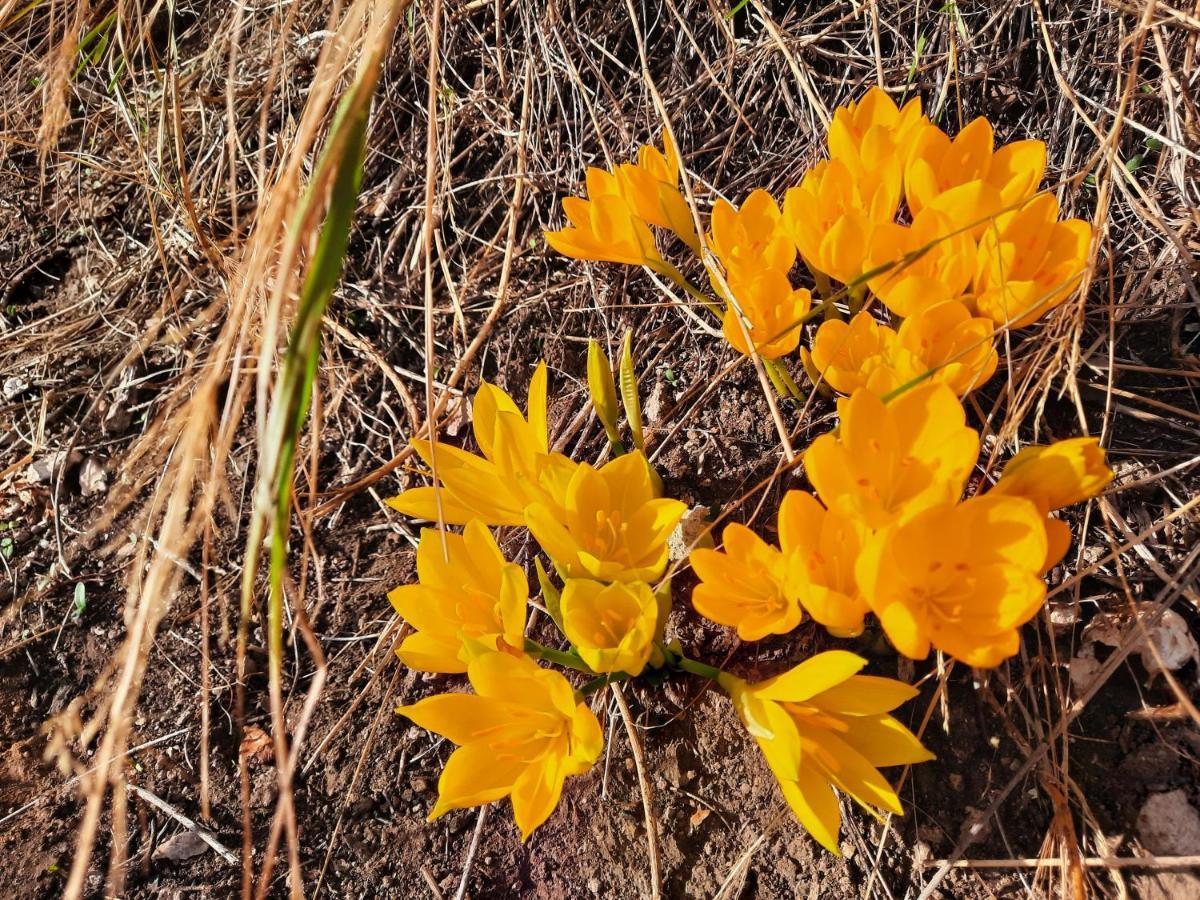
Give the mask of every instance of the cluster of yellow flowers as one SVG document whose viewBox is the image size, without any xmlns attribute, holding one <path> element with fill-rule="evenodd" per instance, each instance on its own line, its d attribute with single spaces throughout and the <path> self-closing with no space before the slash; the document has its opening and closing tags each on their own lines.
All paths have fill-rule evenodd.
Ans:
<svg viewBox="0 0 1200 900">
<path fill-rule="evenodd" d="M 839 637 L 862 632 L 866 613 L 873 612 L 896 649 L 911 658 L 924 659 L 932 646 L 975 667 L 993 667 L 1018 651 L 1018 628 L 1039 610 L 1045 598 L 1044 574 L 1066 555 L 1070 530 L 1050 512 L 1096 495 L 1113 476 L 1095 439 L 1077 438 L 1023 450 L 1012 460 L 993 489 L 962 501 L 962 492 L 979 454 L 979 434 L 966 425 L 963 406 L 945 384 L 926 384 L 910 389 L 887 403 L 866 390 L 839 401 L 839 430 L 816 438 L 803 458 L 815 495 L 793 490 L 786 494 L 778 513 L 779 547 L 769 544 L 742 525 L 731 524 L 723 531 L 724 550 L 696 549 L 689 558 L 700 581 L 692 597 L 697 611 L 714 621 L 736 628 L 742 640 L 756 640 L 795 629 L 806 613 Z"/>
<path fill-rule="evenodd" d="M 778 510 L 777 546 L 737 522 L 724 528 L 722 549 L 692 549 L 694 609 L 749 641 L 791 631 L 808 615 L 838 638 L 858 635 L 871 613 L 899 652 L 920 660 L 935 648 L 972 666 L 996 666 L 1019 650 L 1019 629 L 1045 602 L 1045 574 L 1066 554 L 1071 532 L 1052 512 L 1098 494 L 1113 476 L 1095 439 L 1079 438 L 1018 452 L 992 488 L 963 498 L 981 446 L 959 399 L 996 371 L 995 328 L 1027 324 L 1066 297 L 1083 272 L 1091 230 L 1082 222 L 1059 222 L 1053 197 L 1035 193 L 1045 166 L 1045 145 L 1026 140 L 994 150 L 991 127 L 980 118 L 952 140 L 924 117 L 916 99 L 901 108 L 877 89 L 837 112 L 828 135 L 829 159 L 815 166 L 779 206 L 767 191 L 754 191 L 738 209 L 718 199 L 705 230 L 680 189 L 680 157 L 668 134 L 662 151 L 642 146 L 636 163 L 587 171 L 587 197 L 563 200 L 569 227 L 545 236 L 552 247 L 572 257 L 645 266 L 703 297 L 660 252 L 653 228 L 666 229 L 703 258 L 730 344 L 769 363 L 776 386 L 796 387 L 778 360 L 797 349 L 806 321 L 822 309 L 826 317 L 801 359 L 815 381 L 839 391 L 837 431 L 819 436 L 802 456 L 812 493 L 788 490 Z M 592 405 L 614 455 L 598 467 L 551 450 L 547 421 L 548 369 L 540 363 L 529 385 L 526 413 L 502 389 L 484 382 L 473 399 L 472 422 L 476 453 L 437 442 L 413 441 L 440 484 L 410 489 L 387 502 L 410 517 L 463 527 L 461 532 L 423 529 L 417 551 L 417 582 L 391 591 L 392 606 L 411 628 L 396 652 L 414 670 L 466 674 L 475 693 L 432 696 L 398 711 L 458 745 L 444 767 L 432 816 L 509 797 L 523 840 L 555 810 L 566 778 L 587 771 L 603 752 L 602 729 L 586 698 L 611 683 L 655 670 L 706 677 L 722 688 L 771 767 L 792 810 L 818 842 L 837 853 L 840 790 L 869 808 L 901 814 L 900 800 L 878 768 L 927 761 L 932 754 L 890 713 L 917 692 L 897 680 L 859 674 L 866 661 L 841 649 L 814 655 L 788 671 L 754 685 L 689 656 L 665 634 L 672 601 L 668 543 L 686 508 L 663 494 L 663 482 L 645 454 L 628 334 L 616 384 L 611 363 L 597 343 L 590 344 L 587 376 Z M 525 527 L 551 563 L 554 577 L 535 559 L 540 605 L 522 568 L 504 557 L 491 528 Z M 530 605 L 547 611 L 566 647 L 550 647 L 525 636 Z M 873 296 L 901 323 L 881 324 L 865 305 Z M 813 289 L 792 286 L 797 257 L 810 269 Z M 578 688 L 547 662 L 588 677 Z M 632 446 L 624 445 L 619 422 L 622 406 Z"/>
<path fill-rule="evenodd" d="M 1025 139 L 995 149 L 992 128 L 985 118 L 974 119 L 953 140 L 922 113 L 919 97 L 899 108 L 885 92 L 875 87 L 860 100 L 836 110 L 828 135 L 829 158 L 812 167 L 785 195 L 782 208 L 766 190 L 754 190 L 738 209 L 722 198 L 713 205 L 706 242 L 712 255 L 707 268 L 724 305 L 723 334 L 738 351 L 773 361 L 797 349 L 803 325 L 816 313 L 810 289 L 793 287 L 789 276 L 799 256 L 812 275 L 826 319 L 801 357 L 814 380 L 847 394 L 864 387 L 881 396 L 919 380 L 943 381 L 961 397 L 990 379 L 997 366 L 995 329 L 1027 326 L 1067 298 L 1085 272 L 1091 227 L 1078 219 L 1060 221 L 1055 196 L 1037 191 L 1046 166 L 1045 144 Z M 624 163 L 613 173 L 591 167 L 587 174 L 588 197 L 563 200 L 569 227 L 545 234 L 551 247 L 571 257 L 647 266 L 699 294 L 660 253 L 650 226 L 667 229 L 695 251 L 700 248 L 696 222 L 679 188 L 680 158 L 668 134 L 663 152 L 643 145 L 637 163 Z M 870 294 L 901 324 L 881 324 L 863 307 Z M 837 301 L 844 300 L 853 316 L 848 323 L 839 318 Z"/>
</svg>

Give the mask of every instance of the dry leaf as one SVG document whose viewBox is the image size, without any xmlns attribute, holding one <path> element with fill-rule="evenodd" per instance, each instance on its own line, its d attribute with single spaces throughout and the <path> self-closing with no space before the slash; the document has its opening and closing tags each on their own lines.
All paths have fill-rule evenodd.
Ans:
<svg viewBox="0 0 1200 900">
<path fill-rule="evenodd" d="M 257 762 L 266 763 L 273 759 L 274 751 L 274 742 L 270 735 L 257 726 L 251 725 L 246 727 L 240 747 L 240 753 Z"/>
<path fill-rule="evenodd" d="M 197 832 L 188 830 L 175 835 L 157 847 L 151 857 L 156 860 L 164 859 L 177 862 L 193 858 L 211 849 L 209 844 L 204 841 Z"/>
</svg>

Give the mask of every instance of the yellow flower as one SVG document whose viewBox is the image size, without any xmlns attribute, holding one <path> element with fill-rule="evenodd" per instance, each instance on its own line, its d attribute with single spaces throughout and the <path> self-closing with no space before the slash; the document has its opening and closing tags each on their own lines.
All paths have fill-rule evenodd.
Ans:
<svg viewBox="0 0 1200 900">
<path fill-rule="evenodd" d="M 983 220 L 1032 196 L 1041 180 L 1046 166 L 1046 146 L 1042 141 L 1028 140 L 1009 143 L 993 153 L 994 133 L 985 117 L 971 121 L 953 140 L 933 124 L 924 126 L 916 136 L 905 174 L 906 200 L 914 216 L 941 200 L 957 226 L 971 226 L 977 236 L 988 226 Z"/>
<path fill-rule="evenodd" d="M 1016 328 L 1031 324 L 1051 309 L 1065 301 L 1080 280 L 1086 267 L 1092 232 L 1089 223 L 1075 219 L 1057 221 L 1058 202 L 1052 194 L 1039 194 L 1019 210 L 999 217 L 994 227 L 983 232 L 977 255 L 974 286 L 977 310 L 997 323 Z"/>
<path fill-rule="evenodd" d="M 872 231 L 865 269 L 872 271 L 884 269 L 869 279 L 870 289 L 897 315 L 908 317 L 925 307 L 948 297 L 958 297 L 969 287 L 976 258 L 975 243 L 967 232 L 957 231 L 950 218 L 934 208 L 916 215 L 911 226 L 888 223 L 881 224 Z"/>
<path fill-rule="evenodd" d="M 423 672 L 464 673 L 470 660 L 480 652 L 509 649 L 519 653 L 523 650 L 528 583 L 520 567 L 506 561 L 489 530 L 477 520 L 472 520 L 461 535 L 447 532 L 443 536 L 433 529 L 423 529 L 415 558 L 419 583 L 397 587 L 387 595 L 397 613 L 416 630 L 402 642 L 396 653 L 407 666 Z"/>
<path fill-rule="evenodd" d="M 653 591 L 643 582 L 603 584 L 592 580 L 568 579 L 561 594 L 561 611 L 566 637 L 577 649 L 584 662 L 597 673 L 625 672 L 631 676 L 639 675 L 650 658 L 653 647 L 659 610 Z"/>
<path fill-rule="evenodd" d="M 868 270 L 867 256 L 874 230 L 878 225 L 892 222 L 900 197 L 899 166 L 890 169 L 885 166 L 870 175 L 856 173 L 842 160 L 834 159 L 819 163 L 807 172 L 799 186 L 788 190 L 784 204 L 784 221 L 792 240 L 809 268 L 844 283 L 850 283 Z"/>
<path fill-rule="evenodd" d="M 724 673 L 719 683 L 729 693 L 738 715 L 756 741 L 793 812 L 812 837 L 832 853 L 839 854 L 840 809 L 836 791 L 847 794 L 868 809 L 878 808 L 903 816 L 901 801 L 877 767 L 914 764 L 934 758 L 911 732 L 888 713 L 917 694 L 916 688 L 892 679 L 857 674 L 867 661 L 847 651 L 830 651 L 813 656 L 787 672 L 753 686 Z"/>
<path fill-rule="evenodd" d="M 942 384 L 924 384 L 905 391 L 885 405 L 880 398 L 862 389 L 839 402 L 840 427 L 837 434 L 823 434 L 814 441 L 804 456 L 807 474 L 820 499 L 828 507 L 858 520 L 875 530 L 919 509 L 958 499 L 979 452 L 978 433 L 965 425 L 965 412 L 951 390 Z"/>
<path fill-rule="evenodd" d="M 524 840 L 549 817 L 559 802 L 565 778 L 589 771 L 603 749 L 603 737 L 598 721 L 587 705 L 578 699 L 566 679 L 557 672 L 541 669 L 529 658 L 491 652 L 472 661 L 467 673 L 476 694 L 442 694 L 396 710 L 419 726 L 442 735 L 459 746 L 448 759 L 438 782 L 439 799 L 428 817 L 431 822 L 449 810 L 483 805 L 511 796 L 514 818 Z"/>
<path fill-rule="evenodd" d="M 1008 464 L 991 493 L 1022 497 L 1033 501 L 1040 511 L 1047 513 L 1097 496 L 1115 476 L 1106 463 L 1105 454 L 1096 438 L 1080 437 L 1059 441 L 1047 446 L 1032 446 L 1022 449 Z"/>
<path fill-rule="evenodd" d="M 692 603 L 701 615 L 719 624 L 734 627 L 742 640 L 755 641 L 771 634 L 785 634 L 802 622 L 803 614 L 799 599 L 803 578 L 800 559 L 793 555 L 785 555 L 743 525 L 732 523 L 725 527 L 723 534 L 723 550 L 694 549 L 688 558 L 700 582 L 693 591 Z"/>
<path fill-rule="evenodd" d="M 811 293 L 806 289 L 793 289 L 785 273 L 774 269 L 764 269 L 748 280 L 734 279 L 729 282 L 730 288 L 745 319 L 750 338 L 761 356 L 770 359 L 781 357 L 795 350 L 800 341 L 802 322 L 811 307 Z M 743 336 L 743 330 L 736 311 L 731 304 L 726 308 L 722 325 L 722 331 L 727 341 L 742 354 L 751 356 L 750 348 Z"/>
<path fill-rule="evenodd" d="M 858 559 L 856 573 L 865 597 L 897 651 L 917 660 L 927 657 L 931 645 L 974 667 L 993 667 L 1019 651 L 1019 627 L 1035 615 L 1045 599 L 1045 585 L 1040 576 L 1048 548 L 1043 516 L 1029 499 L 989 495 L 928 508 L 873 537 Z"/>
<path fill-rule="evenodd" d="M 637 163 L 623 163 L 616 172 L 621 192 L 637 216 L 649 224 L 671 230 L 695 251 L 699 252 L 699 243 L 691 210 L 679 189 L 680 158 L 668 131 L 663 132 L 664 150 L 660 151 L 654 146 L 644 145 L 639 148 Z"/>
<path fill-rule="evenodd" d="M 862 632 L 864 617 L 868 609 L 859 592 L 855 578 L 855 562 L 869 533 L 862 524 L 843 514 L 827 510 L 810 494 L 793 490 L 787 492 L 780 507 L 778 519 L 780 548 L 783 554 L 799 559 L 806 578 L 800 590 L 801 604 L 814 620 L 840 636 L 851 636 Z"/>
<path fill-rule="evenodd" d="M 666 266 L 656 246 L 653 234 L 646 223 L 636 215 L 630 203 L 622 193 L 620 181 L 612 173 L 589 166 L 586 177 L 588 199 L 569 197 L 563 199 L 563 209 L 570 225 L 562 230 L 543 232 L 547 243 L 561 254 L 578 259 L 648 266 L 661 272 Z"/>
<path fill-rule="evenodd" d="M 1041 571 L 1048 571 L 1064 557 L 1070 545 L 1071 537 L 1069 526 L 1062 521 L 1049 516 L 1050 512 L 1097 496 L 1114 477 L 1106 462 L 1104 451 L 1096 438 L 1081 437 L 1060 441 L 1048 446 L 1025 447 L 1010 461 L 996 485 L 988 492 L 988 496 L 1015 496 L 1031 500 L 1045 518 L 1048 549 Z"/>
<path fill-rule="evenodd" d="M 955 300 L 946 300 L 921 309 L 901 324 L 898 334 L 898 349 L 905 359 L 902 368 L 905 383 L 933 370 L 929 380 L 945 384 L 960 397 L 980 387 L 995 373 L 999 358 L 994 345 L 994 326 L 990 319 L 974 317 L 962 303 Z"/>
<path fill-rule="evenodd" d="M 535 502 L 525 510 L 525 523 L 565 578 L 587 578 L 608 582 L 654 581 L 664 573 L 668 558 L 667 539 L 686 509 L 684 502 L 660 497 L 654 473 L 641 451 L 620 456 L 597 469 L 586 463 L 578 465 L 566 488 L 561 509 Z"/>
<path fill-rule="evenodd" d="M 859 164 L 865 168 L 881 164 L 890 156 L 898 165 L 905 155 L 912 140 L 928 120 L 923 114 L 919 97 L 913 98 L 900 109 L 886 92 L 877 87 L 873 87 L 858 101 L 851 102 L 835 110 L 833 120 L 829 126 L 828 145 L 831 158 Z"/>
<path fill-rule="evenodd" d="M 412 446 L 426 463 L 432 466 L 435 449 L 444 521 L 451 524 L 465 524 L 473 518 L 491 526 L 524 524 L 524 509 L 531 501 L 554 507 L 558 503 L 576 466 L 561 454 L 549 452 L 546 414 L 547 374 L 545 363 L 540 363 L 529 386 L 529 414 L 528 421 L 507 393 L 485 381 L 475 395 L 472 415 L 474 435 L 482 457 L 449 445 L 413 439 Z M 393 508 L 412 517 L 434 521 L 438 518 L 437 497 L 433 486 L 410 489 L 386 502 Z"/>
<path fill-rule="evenodd" d="M 718 199 L 712 211 L 710 223 L 711 231 L 709 243 L 722 264 L 729 280 L 747 280 L 762 269 L 774 269 L 787 273 L 795 262 L 796 250 L 782 222 L 782 215 L 774 198 L 766 190 L 758 189 L 750 194 L 740 208 L 736 209 L 724 199 Z"/>
<path fill-rule="evenodd" d="M 869 312 L 863 311 L 852 317 L 849 323 L 836 319 L 826 321 L 818 328 L 812 343 L 812 349 L 801 348 L 801 356 L 814 381 L 820 378 L 834 390 L 847 395 L 864 388 L 880 397 L 903 384 L 901 373 L 894 366 L 898 334 L 888 326 L 879 324 Z"/>
</svg>

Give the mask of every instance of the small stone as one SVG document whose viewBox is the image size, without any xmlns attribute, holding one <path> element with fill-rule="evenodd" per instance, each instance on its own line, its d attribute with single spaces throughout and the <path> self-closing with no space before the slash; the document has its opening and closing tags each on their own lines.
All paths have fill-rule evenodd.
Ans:
<svg viewBox="0 0 1200 900">
<path fill-rule="evenodd" d="M 593 877 L 587 881 L 587 888 L 589 892 L 595 895 L 598 895 L 600 891 L 601 885 L 599 880 Z"/>
</svg>

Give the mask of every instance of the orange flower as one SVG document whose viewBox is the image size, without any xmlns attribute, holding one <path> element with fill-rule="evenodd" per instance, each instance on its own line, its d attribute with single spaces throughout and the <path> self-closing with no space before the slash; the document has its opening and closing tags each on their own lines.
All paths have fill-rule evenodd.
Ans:
<svg viewBox="0 0 1200 900">
<path fill-rule="evenodd" d="M 985 495 L 959 503 L 949 502 L 925 509 L 872 537 L 857 562 L 856 575 L 864 595 L 895 648 L 910 658 L 924 659 L 932 645 L 970 666 L 993 667 L 1019 651 L 1019 627 L 1035 615 L 1045 599 L 1045 585 L 1040 576 L 1048 549 L 1043 516 L 1032 502 L 1023 498 Z"/>
<path fill-rule="evenodd" d="M 611 173 L 589 166 L 586 177 L 588 199 L 569 197 L 563 199 L 563 209 L 570 225 L 562 230 L 543 232 L 547 243 L 561 254 L 578 259 L 648 266 L 661 271 L 667 267 L 655 245 L 654 237 L 646 223 L 636 216 L 628 200 L 623 196 L 618 178 Z"/>
<path fill-rule="evenodd" d="M 901 186 L 899 168 L 885 166 L 873 173 L 857 173 L 843 160 L 833 159 L 818 164 L 808 171 L 799 186 L 790 189 L 785 196 L 784 219 L 788 232 L 808 267 L 843 283 L 851 283 L 867 270 L 866 258 L 874 228 L 893 219 L 899 200 Z"/>
<path fill-rule="evenodd" d="M 794 263 L 796 252 L 791 240 L 782 224 L 782 215 L 774 198 L 766 190 L 758 189 L 750 194 L 740 208 L 736 209 L 724 199 L 718 199 L 712 210 L 710 244 L 724 267 L 728 280 L 748 280 L 761 269 L 774 269 L 787 273 Z"/>
<path fill-rule="evenodd" d="M 873 230 L 866 266 L 871 271 L 887 267 L 869 280 L 870 289 L 897 315 L 909 317 L 920 309 L 948 298 L 960 296 L 969 286 L 976 257 L 974 240 L 965 232 L 956 230 L 950 218 L 933 208 L 916 215 L 910 227 L 887 222 Z"/>
<path fill-rule="evenodd" d="M 934 758 L 915 736 L 888 712 L 918 694 L 916 689 L 897 680 L 856 674 L 867 661 L 846 651 L 829 651 L 815 655 L 779 676 L 751 685 L 725 672 L 720 675 L 719 684 L 729 695 L 740 719 L 755 739 L 793 812 L 815 840 L 835 855 L 839 853 L 840 809 L 836 791 L 844 792 L 871 812 L 877 807 L 902 816 L 901 801 L 877 767 L 913 764 Z"/>
<path fill-rule="evenodd" d="M 932 370 L 929 380 L 945 384 L 961 397 L 983 385 L 994 374 L 998 364 L 998 355 L 994 346 L 993 325 L 990 319 L 974 317 L 963 304 L 955 300 L 946 300 L 920 310 L 901 324 L 898 334 L 898 351 L 904 362 L 899 367 L 904 376 L 904 384 Z"/>
<path fill-rule="evenodd" d="M 801 355 L 805 366 L 815 380 L 820 377 L 834 390 L 844 394 L 864 389 L 880 396 L 900 386 L 902 377 L 894 365 L 898 335 L 888 326 L 879 324 L 869 312 L 863 311 L 852 317 L 849 323 L 834 319 L 822 323 L 814 337 L 811 351 L 801 347 Z"/>
<path fill-rule="evenodd" d="M 477 520 L 470 521 L 462 535 L 448 532 L 441 536 L 435 529 L 423 529 L 415 558 L 419 583 L 402 585 L 387 595 L 397 613 L 416 630 L 400 644 L 396 654 L 411 668 L 424 672 L 465 673 L 471 660 L 483 652 L 502 650 L 519 653 L 523 650 L 528 586 L 523 570 L 505 559 L 489 530 Z"/>
<path fill-rule="evenodd" d="M 1032 501 L 1045 518 L 1048 548 L 1042 571 L 1048 571 L 1064 557 L 1070 545 L 1071 533 L 1066 523 L 1048 515 L 1053 511 L 1097 496 L 1113 478 L 1113 473 L 1106 463 L 1104 451 L 1096 438 L 1082 437 L 1060 441 L 1048 446 L 1025 447 L 1011 460 L 988 496 L 1018 496 Z"/>
<path fill-rule="evenodd" d="M 578 464 L 564 491 L 560 507 L 535 502 L 525 508 L 525 522 L 534 537 L 558 567 L 563 578 L 584 578 L 607 582 L 655 581 L 664 573 L 668 560 L 667 539 L 688 507 L 680 501 L 659 497 L 660 483 L 645 456 L 640 451 L 620 456 L 597 469 L 587 463 Z"/>
<path fill-rule="evenodd" d="M 909 207 L 914 215 L 940 201 L 948 204 L 944 208 L 958 227 L 970 226 L 977 236 L 988 224 L 983 220 L 1032 196 L 1043 176 L 1046 164 L 1046 147 L 1042 141 L 1027 140 L 1010 143 L 993 152 L 994 137 L 992 127 L 984 117 L 971 121 L 953 140 L 933 124 L 923 127 L 917 135 L 905 172 L 905 191 Z"/>
<path fill-rule="evenodd" d="M 663 132 L 664 150 L 660 151 L 654 146 L 644 145 L 639 148 L 637 163 L 623 163 L 616 173 L 621 192 L 638 216 L 649 224 L 669 229 L 695 251 L 699 253 L 699 243 L 691 210 L 679 189 L 680 157 L 668 131 Z"/>
<path fill-rule="evenodd" d="M 825 506 L 856 519 L 872 529 L 877 529 L 923 508 L 958 500 L 979 452 L 978 433 L 966 426 L 963 408 L 950 389 L 940 384 L 922 384 L 903 393 L 885 405 L 880 398 L 863 389 L 838 402 L 841 423 L 837 433 L 818 436 L 804 456 L 807 475 Z"/>
<path fill-rule="evenodd" d="M 793 289 L 785 273 L 774 269 L 764 269 L 748 281 L 737 279 L 730 282 L 730 288 L 745 319 L 746 329 L 759 354 L 765 358 L 774 359 L 792 352 L 799 344 L 802 322 L 811 307 L 811 293 L 806 289 Z M 725 310 L 722 331 L 727 341 L 741 353 L 748 356 L 752 355 L 744 336 L 737 312 L 731 303 Z"/>
<path fill-rule="evenodd" d="M 392 508 L 415 518 L 437 521 L 440 510 L 446 524 L 464 524 L 476 518 L 489 525 L 524 525 L 524 508 L 536 501 L 556 508 L 577 465 L 561 454 L 549 452 L 547 421 L 547 371 L 544 362 L 537 367 L 528 390 L 528 420 L 507 393 L 484 381 L 475 395 L 472 412 L 472 427 L 481 456 L 451 445 L 414 439 L 411 443 L 418 455 L 431 467 L 436 452 L 437 473 L 442 484 L 440 496 L 433 486 L 412 488 L 386 501 Z"/>
<path fill-rule="evenodd" d="M 839 636 L 856 635 L 862 631 L 864 617 L 868 609 L 858 589 L 855 574 L 855 562 L 869 533 L 860 523 L 841 513 L 826 510 L 811 494 L 793 490 L 787 492 L 779 510 L 779 541 L 782 554 L 798 558 L 807 577 L 801 590 L 801 603 L 813 619 Z"/>
<path fill-rule="evenodd" d="M 731 523 L 723 530 L 723 550 L 694 549 L 688 558 L 700 581 L 693 592 L 692 601 L 697 611 L 710 620 L 736 629 L 740 639 L 748 641 L 759 640 L 771 634 L 784 634 L 795 628 L 804 616 L 798 597 L 803 582 L 802 561 L 797 555 L 782 553 L 743 525 Z"/>
<path fill-rule="evenodd" d="M 856 162 L 866 166 L 880 163 L 889 158 L 899 160 L 910 145 L 913 138 L 929 120 L 922 114 L 920 97 L 914 97 L 900 109 L 882 88 L 873 87 L 858 101 L 853 101 L 835 110 L 833 120 L 829 126 L 828 143 L 830 157 L 850 163 Z"/>
<path fill-rule="evenodd" d="M 997 218 L 995 227 L 984 232 L 977 253 L 974 287 L 978 311 L 997 323 L 1016 328 L 1031 324 L 1051 309 L 1061 304 L 1078 284 L 1086 268 L 1092 233 L 1089 223 L 1076 219 L 1057 221 L 1058 205 L 1054 195 L 1041 193 L 1020 209 Z"/>
</svg>

